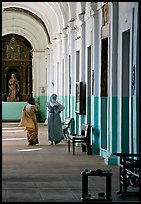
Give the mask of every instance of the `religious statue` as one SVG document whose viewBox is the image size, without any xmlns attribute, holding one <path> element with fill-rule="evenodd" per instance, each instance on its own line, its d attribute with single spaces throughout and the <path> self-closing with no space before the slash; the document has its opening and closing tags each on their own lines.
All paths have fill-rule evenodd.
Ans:
<svg viewBox="0 0 141 204">
<path fill-rule="evenodd" d="M 19 80 L 15 77 L 17 76 L 13 73 L 12 75 L 11 73 L 11 78 L 9 80 L 8 84 L 9 90 L 9 94 L 7 98 L 7 101 L 11 102 L 15 102 L 19 101 L 19 89 L 20 91 Z"/>
</svg>

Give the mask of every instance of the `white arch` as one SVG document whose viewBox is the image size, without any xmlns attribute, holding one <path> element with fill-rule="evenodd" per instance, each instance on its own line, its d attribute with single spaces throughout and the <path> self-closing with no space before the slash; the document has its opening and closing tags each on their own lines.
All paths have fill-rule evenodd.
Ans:
<svg viewBox="0 0 141 204">
<path fill-rule="evenodd" d="M 76 16 L 76 3 L 74 2 L 68 2 L 69 14 L 68 19 L 69 21 L 74 19 Z"/>
<path fill-rule="evenodd" d="M 44 23 L 47 29 L 51 40 L 55 37 L 56 37 L 56 34 L 60 33 L 60 32 L 64 27 L 66 23 L 66 18 L 64 14 L 64 10 L 63 10 L 62 6 L 59 5 L 58 2 L 34 2 L 34 8 L 33 6 L 33 2 L 2 2 L 2 8 L 15 7 L 24 9 L 29 11 L 33 13 L 39 17 Z M 65 3 L 64 1 L 63 3 Z"/>
<path fill-rule="evenodd" d="M 2 36 L 12 33 L 18 34 L 25 37 L 31 44 L 33 48 L 33 50 L 40 51 L 45 51 L 46 48 L 49 42 L 49 40 L 44 30 L 41 25 L 32 18 L 28 16 L 21 13 L 9 12 L 3 12 L 2 17 Z"/>
<path fill-rule="evenodd" d="M 69 2 L 57 2 L 57 3 L 59 6 L 60 12 L 62 13 L 63 19 L 63 28 L 66 28 L 68 23 L 68 18 L 69 14 L 68 10 L 69 12 L 68 3 Z"/>
</svg>

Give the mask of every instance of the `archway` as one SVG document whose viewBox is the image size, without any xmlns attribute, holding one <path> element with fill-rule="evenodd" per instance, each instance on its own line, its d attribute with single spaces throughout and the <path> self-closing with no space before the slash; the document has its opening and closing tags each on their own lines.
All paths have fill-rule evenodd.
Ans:
<svg viewBox="0 0 141 204">
<path fill-rule="evenodd" d="M 31 96 L 32 94 L 32 51 L 31 53 L 32 48 L 30 42 L 22 36 L 14 34 L 10 34 L 3 36 L 2 41 L 2 88 L 2 99 L 3 101 L 16 102 L 21 102 L 26 101 L 27 97 Z M 16 95 L 11 98 L 10 93 L 11 86 L 9 83 L 12 74 L 14 74 L 18 84 L 17 86 L 18 86 L 16 90 Z"/>
</svg>

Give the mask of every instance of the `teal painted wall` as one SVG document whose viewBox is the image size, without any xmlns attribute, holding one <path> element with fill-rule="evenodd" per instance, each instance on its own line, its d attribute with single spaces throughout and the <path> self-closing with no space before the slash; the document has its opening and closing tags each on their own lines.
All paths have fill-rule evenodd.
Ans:
<svg viewBox="0 0 141 204">
<path fill-rule="evenodd" d="M 2 120 L 5 121 L 19 121 L 21 119 L 21 115 L 23 107 L 28 104 L 26 103 L 28 102 L 2 102 Z M 35 97 L 35 100 L 37 100 L 37 98 L 39 98 L 39 103 L 36 105 L 38 105 L 39 113 L 37 116 L 38 121 L 45 121 L 46 117 L 46 96 L 39 96 L 41 97 Z"/>
<path fill-rule="evenodd" d="M 25 102 L 2 102 L 2 120 L 5 121 L 20 121 L 23 107 L 28 104 Z"/>
<path fill-rule="evenodd" d="M 87 122 L 87 123 L 92 125 L 91 116 L 91 108 L 92 110 L 91 103 L 91 96 L 88 96 L 86 100 L 86 105 L 87 107 L 86 108 L 87 112 L 86 110 L 87 116 L 86 114 Z"/>
<path fill-rule="evenodd" d="M 128 153 L 129 151 L 129 97 L 122 97 L 122 109 L 121 124 L 121 148 L 122 152 Z"/>
<path fill-rule="evenodd" d="M 100 135 L 99 120 L 99 110 L 100 98 L 95 96 L 94 99 L 94 120 L 92 126 L 92 150 L 93 154 L 99 154 L 100 144 Z"/>
<path fill-rule="evenodd" d="M 117 152 L 117 132 L 118 122 L 118 118 L 117 115 L 118 117 L 117 110 L 117 104 L 118 100 L 117 97 L 112 97 L 112 152 Z"/>
<path fill-rule="evenodd" d="M 71 112 L 71 117 L 75 118 L 75 114 L 76 116 L 75 111 L 75 97 L 73 96 L 71 96 L 71 106 L 70 104 Z"/>
<path fill-rule="evenodd" d="M 100 137 L 101 141 L 101 148 L 105 150 L 104 151 L 106 150 L 107 153 L 107 127 L 108 129 L 107 124 L 108 115 L 107 117 L 108 113 L 107 104 L 107 97 L 100 97 L 101 99 L 101 104 L 100 109 L 101 107 L 100 120 L 100 133 L 101 139 Z"/>
<path fill-rule="evenodd" d="M 76 131 L 75 126 L 76 122 L 75 117 L 76 113 L 75 115 L 75 98 L 76 97 L 72 96 L 70 98 L 70 117 L 74 118 L 73 123 L 71 129 L 72 127 L 72 133 L 75 133 Z"/>
<path fill-rule="evenodd" d="M 118 106 L 118 102 L 119 104 L 121 99 L 115 96 L 111 97 L 107 97 L 107 99 L 104 98 L 103 101 L 107 104 L 105 108 L 106 108 L 106 122 L 103 123 L 107 125 L 106 130 L 104 137 L 103 136 L 101 130 L 100 125 L 103 115 L 100 115 L 100 111 L 101 97 L 94 96 L 94 104 L 91 103 L 91 97 L 87 97 L 86 100 L 86 115 L 80 115 L 75 113 L 75 97 L 73 96 L 70 97 L 70 107 L 68 104 L 69 104 L 69 97 L 66 96 L 64 97 L 59 96 L 58 99 L 60 102 L 64 100 L 65 110 L 62 116 L 64 119 L 69 116 L 74 118 L 73 127 L 73 132 L 79 134 L 81 131 L 81 124 L 86 121 L 86 122 L 91 124 L 92 126 L 92 150 L 93 154 L 99 154 L 104 158 L 113 153 L 119 151 L 119 145 L 121 145 L 119 142 L 121 136 L 122 146 L 125 142 L 128 143 L 129 141 L 129 124 L 126 123 L 129 119 L 129 111 L 127 111 L 127 110 L 129 106 L 129 102 L 127 98 L 122 98 L 122 107 L 123 105 L 122 118 L 123 121 L 122 126 L 122 134 L 120 137 L 118 130 L 120 124 L 117 123 L 121 120 L 118 119 L 119 113 L 117 110 Z M 111 155 L 111 156 L 108 157 L 107 163 L 110 164 L 116 164 L 117 162 L 116 158 Z M 103 142 L 107 144 L 106 149 L 102 148 L 101 143 L 102 138 L 103 139 L 107 141 Z M 94 121 L 92 121 L 91 114 L 92 107 L 94 110 Z M 138 131 L 139 124 L 137 122 L 137 134 L 139 134 Z M 47 109 L 46 111 L 46 118 L 47 116 Z M 127 149 L 128 151 L 128 145 L 126 145 Z M 49 95 L 47 98 L 49 99 Z"/>
<path fill-rule="evenodd" d="M 62 115 L 62 119 L 64 122 L 66 118 L 69 117 L 70 117 L 69 108 L 69 97 L 67 96 L 63 96 L 62 99 L 59 100 L 63 102 L 64 99 L 64 103 L 65 111 L 63 111 Z"/>
</svg>

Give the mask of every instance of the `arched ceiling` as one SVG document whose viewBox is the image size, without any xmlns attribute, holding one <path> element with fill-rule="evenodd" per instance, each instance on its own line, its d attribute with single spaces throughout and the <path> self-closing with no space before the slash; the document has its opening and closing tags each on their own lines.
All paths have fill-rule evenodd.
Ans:
<svg viewBox="0 0 141 204">
<path fill-rule="evenodd" d="M 55 38 L 58 33 L 61 33 L 62 29 L 66 28 L 68 24 L 68 20 L 69 21 L 76 18 L 76 9 L 78 13 L 84 12 L 84 10 L 86 2 L 2 2 L 2 12 L 8 12 L 8 8 L 12 10 L 13 7 L 13 10 L 23 12 L 29 15 L 33 18 L 34 17 L 43 28 L 46 33 L 49 42 L 50 42 Z"/>
</svg>

